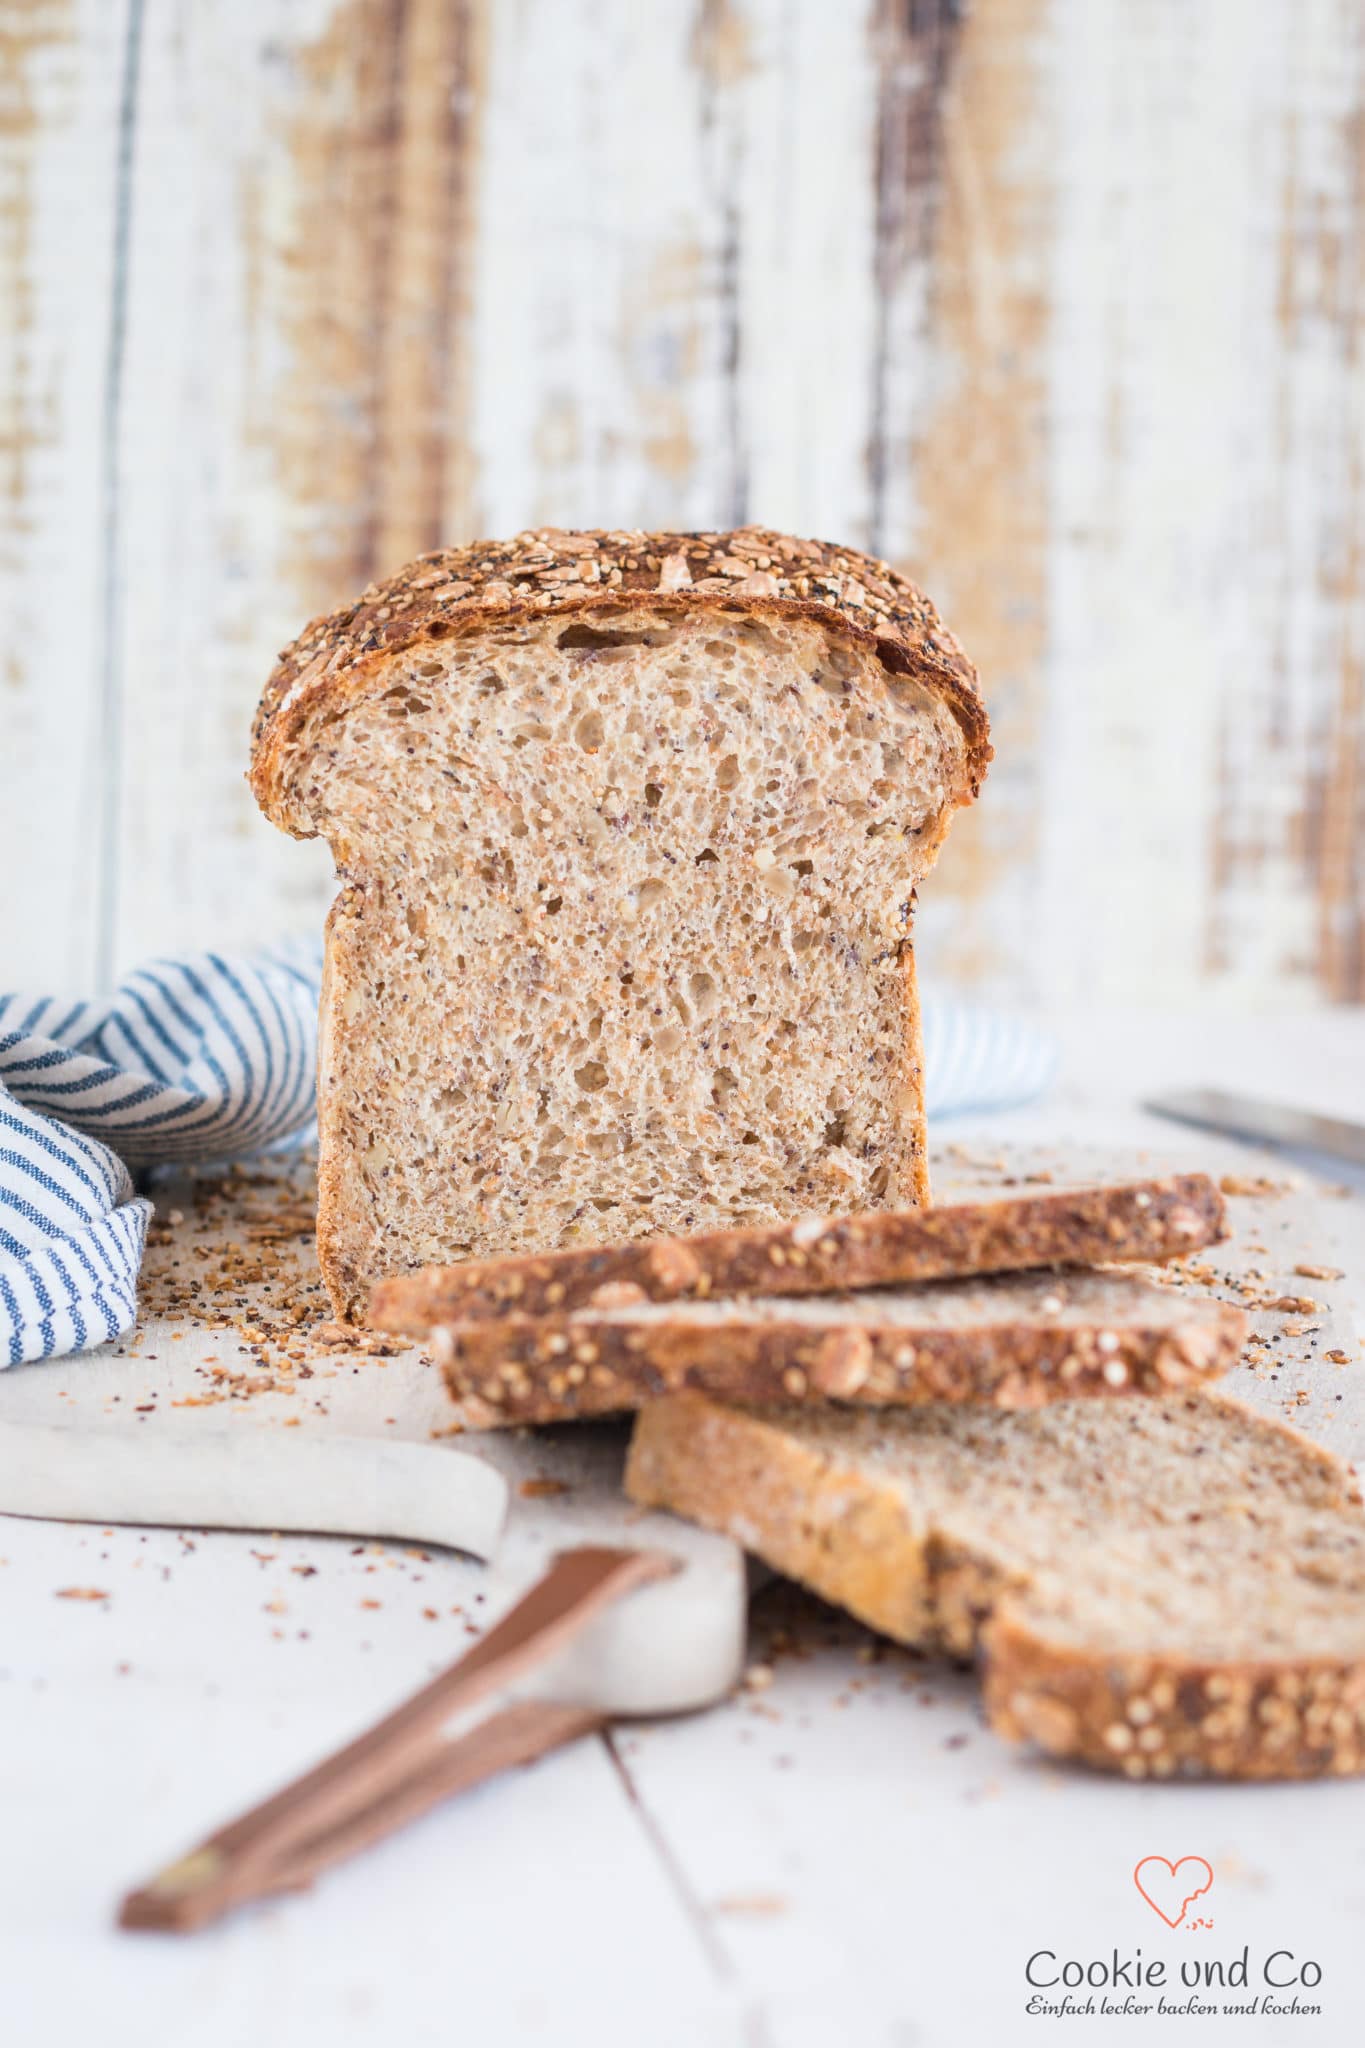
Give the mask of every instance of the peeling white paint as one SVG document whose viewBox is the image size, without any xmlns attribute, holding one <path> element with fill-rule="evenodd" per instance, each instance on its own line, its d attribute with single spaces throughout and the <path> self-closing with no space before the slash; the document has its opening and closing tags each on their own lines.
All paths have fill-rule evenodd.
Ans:
<svg viewBox="0 0 1365 2048">
<path fill-rule="evenodd" d="M 125 4 L 40 0 L 6 37 L 3 111 L 0 115 L 0 619 L 0 875 L 4 875 L 4 982 L 76 992 L 89 986 L 98 962 L 97 889 L 103 770 L 98 754 L 102 681 L 100 615 L 106 529 L 103 448 L 114 244 L 113 210 Z"/>
<path fill-rule="evenodd" d="M 1279 319 L 1285 237 L 1301 234 L 1312 196 L 1337 221 L 1354 199 L 1344 120 L 1365 84 L 1359 13 L 1338 1 L 1248 9 L 1230 0 L 1192 10 L 1172 0 L 1134 10 L 1119 0 L 1062 0 L 1055 23 L 1065 101 L 1058 109 L 1057 230 L 1052 252 L 1051 551 L 1047 842 L 1041 887 L 1047 963 L 1064 996 L 1302 1000 L 1318 992 L 1315 876 L 1294 846 L 1339 673 L 1343 607 L 1359 617 L 1361 574 L 1340 594 L 1323 587 L 1326 564 L 1350 542 L 1338 522 L 1361 519 L 1347 479 L 1353 418 L 1359 451 L 1360 365 L 1347 361 L 1361 315 L 1360 217 L 1341 224 L 1355 243 L 1355 305 L 1288 335 Z"/>
<path fill-rule="evenodd" d="M 456 352 L 440 416 L 466 460 L 446 473 L 451 540 L 538 523 L 705 526 L 742 516 L 865 545 L 877 524 L 892 557 L 914 561 L 968 644 L 983 577 L 1020 591 L 1018 631 L 994 618 L 985 684 L 1001 713 L 1002 751 L 977 824 L 963 819 L 922 919 L 924 965 L 1023 997 L 1296 1002 L 1347 989 L 1358 970 L 1365 708 L 1365 406 L 1360 337 L 1365 328 L 1365 20 L 1351 1 L 1044 0 L 1010 173 L 1038 200 L 1012 223 L 983 184 L 962 79 L 949 75 L 940 108 L 957 264 L 970 282 L 971 364 L 941 321 L 944 244 L 922 236 L 878 303 L 876 157 L 886 54 L 875 11 L 793 0 L 494 0 L 477 87 L 471 233 L 445 347 Z M 7 903 L 8 980 L 88 984 L 100 951 L 94 876 L 110 769 L 92 758 L 102 676 L 121 677 L 123 779 L 117 794 L 113 956 L 315 926 L 330 887 L 324 855 L 286 843 L 258 818 L 243 783 L 247 720 L 276 650 L 386 524 L 367 450 L 413 423 L 403 393 L 372 388 L 413 358 L 367 355 L 359 306 L 316 258 L 319 162 L 300 134 L 333 136 L 355 234 L 380 233 L 373 125 L 385 0 L 245 0 L 221 9 L 147 0 L 134 149 L 128 311 L 117 451 L 118 645 L 100 645 L 101 441 L 112 281 L 111 199 L 126 6 L 42 0 L 24 82 L 34 119 L 0 131 L 4 244 L 5 444 L 24 443 L 1 507 L 0 567 L 12 674 L 0 677 L 0 861 L 23 874 L 41 845 L 44 882 Z M 1037 270 L 1046 312 L 1036 341 L 1044 466 L 999 482 L 1040 501 L 1042 569 L 988 556 L 1027 522 L 985 521 L 920 467 L 967 391 L 1028 393 L 1011 342 L 1010 295 Z M 967 27 L 984 62 L 1020 41 L 1014 0 L 978 0 Z M 421 307 L 403 306 L 407 347 L 422 348 Z"/>
</svg>

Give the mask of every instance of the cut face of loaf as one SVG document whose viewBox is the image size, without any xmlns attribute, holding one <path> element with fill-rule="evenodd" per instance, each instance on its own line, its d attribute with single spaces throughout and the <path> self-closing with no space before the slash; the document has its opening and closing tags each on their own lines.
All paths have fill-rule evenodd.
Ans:
<svg viewBox="0 0 1365 2048">
<path fill-rule="evenodd" d="M 1365 1771 L 1365 1516 L 1346 1468 L 1294 1432 L 1208 1393 L 1054 1405 L 1024 1414 L 948 1405 L 908 1411 L 754 1412 L 688 1393 L 651 1405 L 637 1421 L 626 1480 L 631 1497 L 726 1531 L 771 1564 L 885 1633 L 914 1646 L 984 1657 L 987 1712 L 1001 1733 L 1129 1775 L 1297 1776 Z"/>
<path fill-rule="evenodd" d="M 470 1257 L 771 1220 L 812 1209 L 914 1204 L 925 1192 L 918 1014 L 909 941 L 914 885 L 984 766 L 984 731 L 968 670 L 936 622 L 882 622 L 882 640 L 850 621 L 846 606 L 800 598 L 792 580 L 755 568 L 761 589 L 688 568 L 695 537 L 632 537 L 650 589 L 602 592 L 613 536 L 527 536 L 514 546 L 530 596 L 503 555 L 479 567 L 466 552 L 415 566 L 286 656 L 269 694 L 257 740 L 255 786 L 289 830 L 324 834 L 346 884 L 329 920 L 319 1062 L 319 1262 L 339 1312 L 360 1315 L 380 1275 Z M 711 537 L 694 565 L 704 571 L 751 536 Z M 443 583 L 463 593 L 442 609 L 428 590 Z"/>
<path fill-rule="evenodd" d="M 1234 1365 L 1247 1329 L 1241 1311 L 1185 1288 L 1152 1286 L 1122 1273 L 1071 1270 L 846 1294 L 639 1305 L 436 1327 L 431 1345 L 470 1421 L 535 1423 L 621 1411 L 685 1388 L 756 1403 L 843 1401 L 872 1406 L 974 1401 L 1011 1407 L 1199 1383 Z"/>
</svg>

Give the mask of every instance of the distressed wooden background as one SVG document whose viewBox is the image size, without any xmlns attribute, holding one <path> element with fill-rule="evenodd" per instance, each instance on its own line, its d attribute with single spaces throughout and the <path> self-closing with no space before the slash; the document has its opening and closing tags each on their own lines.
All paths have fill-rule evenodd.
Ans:
<svg viewBox="0 0 1365 2048">
<path fill-rule="evenodd" d="M 918 572 L 980 664 L 998 734 L 996 772 L 923 894 L 922 946 L 931 977 L 1017 997 L 1290 1002 L 1365 996 L 1365 501 L 1365 13 L 1356 0 L 138 0 L 0 0 L 0 851 L 4 981 L 85 988 L 144 951 L 312 927 L 330 886 L 325 857 L 263 825 L 241 779 L 249 715 L 274 651 L 308 615 L 425 547 L 536 523 L 724 525 L 752 518 L 873 548 Z"/>
</svg>

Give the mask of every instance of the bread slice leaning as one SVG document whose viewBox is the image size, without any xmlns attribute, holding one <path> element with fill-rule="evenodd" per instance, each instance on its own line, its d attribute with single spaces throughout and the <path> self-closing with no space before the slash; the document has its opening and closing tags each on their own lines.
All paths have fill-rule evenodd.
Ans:
<svg viewBox="0 0 1365 2048">
<path fill-rule="evenodd" d="M 805 1211 L 909 1206 L 926 1199 L 921 1056 L 911 937 L 913 899 L 957 808 L 973 800 L 990 756 L 986 718 L 971 665 L 921 593 L 887 566 L 846 550 L 752 528 L 725 534 L 537 532 L 424 557 L 305 632 L 282 656 L 257 713 L 251 785 L 269 817 L 294 835 L 327 838 L 343 883 L 327 927 L 319 1064 L 319 1264 L 338 1313 L 363 1317 L 371 1285 L 386 1274 L 463 1259 L 790 1218 Z"/>
<path fill-rule="evenodd" d="M 457 1399 L 483 1403 L 482 1421 L 547 1422 L 634 1408 L 662 1394 L 692 1387 L 726 1398 L 763 1403 L 842 1401 L 870 1405 L 981 1401 L 1010 1407 L 1199 1383 L 1235 1364 L 1247 1329 L 1242 1311 L 1184 1287 L 1156 1286 L 1119 1271 L 1066 1270 L 850 1294 L 651 1304 L 435 1328 L 429 1340 Z"/>
<path fill-rule="evenodd" d="M 1000 1733 L 1126 1776 L 1304 1777 L 1365 1771 L 1365 1514 L 1347 1468 L 1305 1438 L 1221 1395 L 1198 1393 L 1056 1405 L 1021 1414 L 946 1404 L 909 1411 L 755 1412 L 690 1392 L 649 1406 L 637 1420 L 625 1481 L 632 1498 L 727 1532 L 775 1567 L 904 1644 L 983 1659 L 987 1716 Z"/>
<path fill-rule="evenodd" d="M 1107 1260 L 1161 1261 L 1211 1244 L 1224 1234 L 1225 1206 L 1216 1185 L 1203 1173 L 917 1209 L 805 1218 L 784 1224 L 624 1242 L 605 1246 L 439 1266 L 381 1281 L 372 1294 L 368 1321 L 377 1328 L 423 1337 L 437 1324 L 691 1299 L 822 1293 Z"/>
</svg>

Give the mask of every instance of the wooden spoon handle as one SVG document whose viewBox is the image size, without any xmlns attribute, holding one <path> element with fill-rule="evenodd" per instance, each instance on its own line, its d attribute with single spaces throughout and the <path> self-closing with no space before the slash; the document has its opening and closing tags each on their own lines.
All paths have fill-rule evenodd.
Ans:
<svg viewBox="0 0 1365 2048">
<path fill-rule="evenodd" d="M 422 1791 L 428 1774 L 457 1790 L 461 1771 L 474 1767 L 470 1783 L 504 1766 L 495 1760 L 506 1749 L 509 1762 L 524 1761 L 603 1717 L 581 1707 L 552 1706 L 538 1719 L 517 1718 L 517 1708 L 493 1717 L 485 1746 L 478 1728 L 456 1742 L 443 1735 L 444 1724 L 552 1656 L 612 1601 L 677 1569 L 676 1560 L 659 1552 L 585 1547 L 562 1553 L 517 1605 L 469 1653 L 368 1730 L 290 1784 L 205 1840 L 123 1901 L 118 1921 L 127 1928 L 171 1927 L 183 1930 L 204 1924 L 233 1903 L 304 1880 L 319 1853 L 325 1863 L 336 1859 L 315 1845 L 354 1838 L 357 1846 L 401 1822 L 383 1818 L 392 1799 L 406 1812 L 433 1803 Z"/>
<path fill-rule="evenodd" d="M 317 1835 L 301 1840 L 281 1862 L 236 1859 L 208 1843 L 162 1872 L 146 1886 L 128 1893 L 122 1904 L 118 1924 L 128 1930 L 193 1933 L 253 1899 L 308 1886 L 322 1872 L 410 1823 L 438 1804 L 506 1770 L 526 1764 L 606 1725 L 606 1717 L 595 1709 L 527 1701 L 497 1713 L 464 1736 L 445 1745 L 415 1771 Z"/>
</svg>

